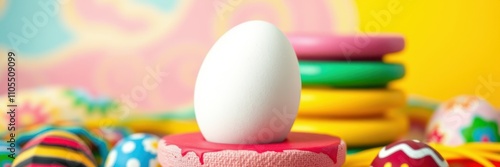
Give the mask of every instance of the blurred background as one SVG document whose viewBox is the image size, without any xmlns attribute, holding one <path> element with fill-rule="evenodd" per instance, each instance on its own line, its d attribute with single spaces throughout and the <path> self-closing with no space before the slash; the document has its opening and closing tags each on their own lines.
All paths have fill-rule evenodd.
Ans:
<svg viewBox="0 0 500 167">
<path fill-rule="evenodd" d="M 225 32 L 237 24 L 250 20 L 264 20 L 274 24 L 286 33 L 348 34 L 361 35 L 365 33 L 397 33 L 403 35 L 406 43 L 404 51 L 384 56 L 384 61 L 402 63 L 406 69 L 404 78 L 391 83 L 390 87 L 403 90 L 409 96 L 407 106 L 402 109 L 406 115 L 395 117 L 385 114 L 379 117 L 333 118 L 315 126 L 311 131 L 332 133 L 346 139 L 351 154 L 369 147 L 384 145 L 401 138 L 431 141 L 436 137 L 440 140 L 445 135 L 454 140 L 469 141 L 470 136 L 462 135 L 462 128 L 475 130 L 473 135 L 484 135 L 492 141 L 498 141 L 499 135 L 491 132 L 498 129 L 498 122 L 485 124 L 473 123 L 471 114 L 492 122 L 494 112 L 489 103 L 499 109 L 500 103 L 500 0 L 461 1 L 447 0 L 291 0 L 287 1 L 251 0 L 17 0 L 0 0 L 0 74 L 0 86 L 0 109 L 0 124 L 17 123 L 16 138 L 19 147 L 42 132 L 59 128 L 84 137 L 101 167 L 105 161 L 113 162 L 114 158 L 106 159 L 107 153 L 118 141 L 134 132 L 154 133 L 160 136 L 199 130 L 194 118 L 193 105 L 194 85 L 199 68 L 206 54 L 217 39 Z M 16 53 L 16 115 L 7 114 L 9 102 L 6 96 L 7 56 L 9 51 Z M 453 99 L 443 105 L 457 108 L 468 116 L 457 121 L 456 115 L 441 115 L 427 125 L 439 102 Z M 464 109 L 471 101 L 465 97 L 452 99 L 458 95 L 480 96 L 486 100 L 481 107 Z M 4 155 L 7 145 L 0 143 L 0 167 L 13 161 Z M 7 128 L 0 128 L 0 136 L 8 138 Z M 373 121 L 391 128 L 380 128 L 373 126 Z M 480 156 L 485 154 L 476 150 L 467 150 Z M 371 133 L 382 134 L 366 140 Z M 445 108 L 435 113 L 451 113 Z M 84 131 L 93 132 L 86 135 L 76 133 Z M 301 123 L 307 129 L 311 123 Z M 352 162 L 361 162 L 356 159 L 351 157 Z M 295 121 L 294 128 L 301 124 Z M 339 101 L 346 101 L 342 95 Z"/>
<path fill-rule="evenodd" d="M 449 99 L 460 94 L 470 94 L 482 96 L 496 106 L 500 106 L 500 21 L 500 0 L 462 1 L 443 0 L 439 1 L 391 0 L 364 1 L 336 0 L 322 1 L 208 0 L 198 1 L 182 0 L 0 0 L 0 53 L 5 54 L 12 50 L 18 55 L 18 91 L 47 86 L 58 86 L 76 88 L 89 92 L 90 96 L 107 96 L 127 104 L 132 110 L 150 113 L 158 113 L 192 105 L 194 83 L 200 65 L 207 52 L 218 37 L 236 24 L 249 20 L 258 19 L 272 22 L 287 33 L 300 32 L 347 34 L 366 32 L 393 32 L 403 34 L 406 39 L 406 50 L 387 57 L 386 61 L 404 63 L 407 70 L 406 77 L 390 86 L 402 89 L 411 95 L 416 95 L 438 100 Z M 0 73 L 6 75 L 6 68 L 1 68 Z M 6 64 L 6 58 L 0 60 L 2 64 Z M 1 89 L 3 95 L 7 89 Z"/>
</svg>

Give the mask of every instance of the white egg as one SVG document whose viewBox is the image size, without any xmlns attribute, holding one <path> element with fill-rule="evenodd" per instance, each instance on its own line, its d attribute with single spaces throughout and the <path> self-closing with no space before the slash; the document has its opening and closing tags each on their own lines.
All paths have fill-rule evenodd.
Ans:
<svg viewBox="0 0 500 167">
<path fill-rule="evenodd" d="M 195 87 L 194 103 L 196 118 L 202 134 L 207 141 L 218 143 L 235 144 L 257 144 L 283 141 L 289 132 L 297 114 L 300 97 L 301 83 L 297 57 L 290 43 L 283 33 L 272 24 L 262 21 L 248 21 L 234 27 L 219 38 L 208 53 L 199 71 Z"/>
</svg>

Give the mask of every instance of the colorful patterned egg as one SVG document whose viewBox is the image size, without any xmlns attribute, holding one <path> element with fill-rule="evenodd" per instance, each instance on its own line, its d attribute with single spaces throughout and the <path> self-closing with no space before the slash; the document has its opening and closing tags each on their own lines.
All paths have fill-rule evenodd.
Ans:
<svg viewBox="0 0 500 167">
<path fill-rule="evenodd" d="M 73 134 L 65 131 L 53 130 L 42 134 L 34 138 L 25 144 L 22 149 L 20 154 L 16 158 L 13 163 L 13 166 L 50 166 L 56 164 L 59 166 L 84 167 L 96 167 L 97 164 L 90 149 L 80 138 Z"/>
<path fill-rule="evenodd" d="M 426 137 L 428 142 L 437 143 L 455 146 L 471 142 L 496 142 L 500 141 L 500 128 L 499 130 L 500 114 L 485 100 L 475 96 L 459 96 L 440 105 L 436 112 L 435 112 L 428 125 L 426 131 Z"/>
<path fill-rule="evenodd" d="M 141 133 L 137 133 L 129 136 L 119 141 L 115 146 L 110 152 L 106 160 L 105 167 L 158 167 L 160 166 L 157 160 L 157 146 L 159 138 L 154 135 Z"/>
<path fill-rule="evenodd" d="M 100 166 L 104 166 L 104 158 L 108 155 L 109 147 L 105 140 L 107 136 L 102 136 L 110 134 L 98 134 L 92 133 L 88 130 L 84 128 L 76 126 L 67 126 L 63 127 L 51 126 L 42 126 L 33 130 L 20 133 L 17 142 L 19 145 L 23 145 L 31 140 L 31 139 L 44 133 L 56 130 L 59 130 L 71 133 L 77 135 L 90 149 L 96 161 Z"/>
<path fill-rule="evenodd" d="M 371 167 L 414 167 L 418 166 L 427 167 L 447 167 L 448 165 L 441 155 L 434 149 L 428 145 L 417 140 L 406 140 L 408 141 L 397 142 L 386 146 L 381 149 L 377 156 L 372 162 Z"/>
<path fill-rule="evenodd" d="M 94 122 L 98 122 L 107 118 L 112 118 L 117 116 L 121 116 L 120 107 L 121 107 L 117 101 L 114 101 L 107 97 L 90 95 L 92 94 L 81 90 L 62 87 L 43 87 L 35 89 L 27 89 L 22 91 L 16 92 L 18 95 L 16 99 L 16 103 L 18 107 L 16 110 L 18 114 L 14 115 L 16 122 L 16 130 L 24 132 L 27 128 L 31 128 L 32 126 L 55 125 L 65 126 L 68 125 L 80 125 Z M 10 114 L 0 115 L 0 124 L 5 125 L 9 123 L 10 119 Z M 7 93 L 0 96 L 0 106 L 5 106 L 10 103 L 7 97 Z M 6 107 L 0 107 L 0 113 L 8 113 L 8 108 Z M 0 133 L 4 133 L 7 132 L 7 128 L 0 128 Z"/>
</svg>

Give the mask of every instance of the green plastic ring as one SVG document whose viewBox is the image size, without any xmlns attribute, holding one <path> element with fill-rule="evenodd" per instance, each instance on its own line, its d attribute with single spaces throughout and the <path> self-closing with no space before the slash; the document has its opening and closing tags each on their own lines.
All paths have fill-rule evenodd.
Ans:
<svg viewBox="0 0 500 167">
<path fill-rule="evenodd" d="M 378 62 L 347 62 L 325 61 L 299 61 L 302 84 L 305 86 L 327 86 L 343 88 L 363 88 L 384 87 L 391 81 L 402 78 L 405 72 L 403 64 Z"/>
</svg>

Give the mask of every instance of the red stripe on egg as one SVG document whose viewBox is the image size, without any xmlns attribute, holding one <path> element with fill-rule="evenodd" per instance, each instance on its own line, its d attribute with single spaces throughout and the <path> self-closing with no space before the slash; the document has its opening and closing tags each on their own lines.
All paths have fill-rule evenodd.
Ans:
<svg viewBox="0 0 500 167">
<path fill-rule="evenodd" d="M 55 146 L 66 147 L 78 150 L 82 150 L 83 151 L 88 155 L 92 155 L 92 152 L 86 147 L 82 147 L 82 145 L 80 145 L 85 143 L 78 143 L 77 141 L 62 137 L 54 136 L 48 136 L 44 138 L 38 138 L 27 143 L 23 148 L 23 150 L 26 150 L 32 147 L 32 146 L 41 145 L 50 145 Z"/>
</svg>

